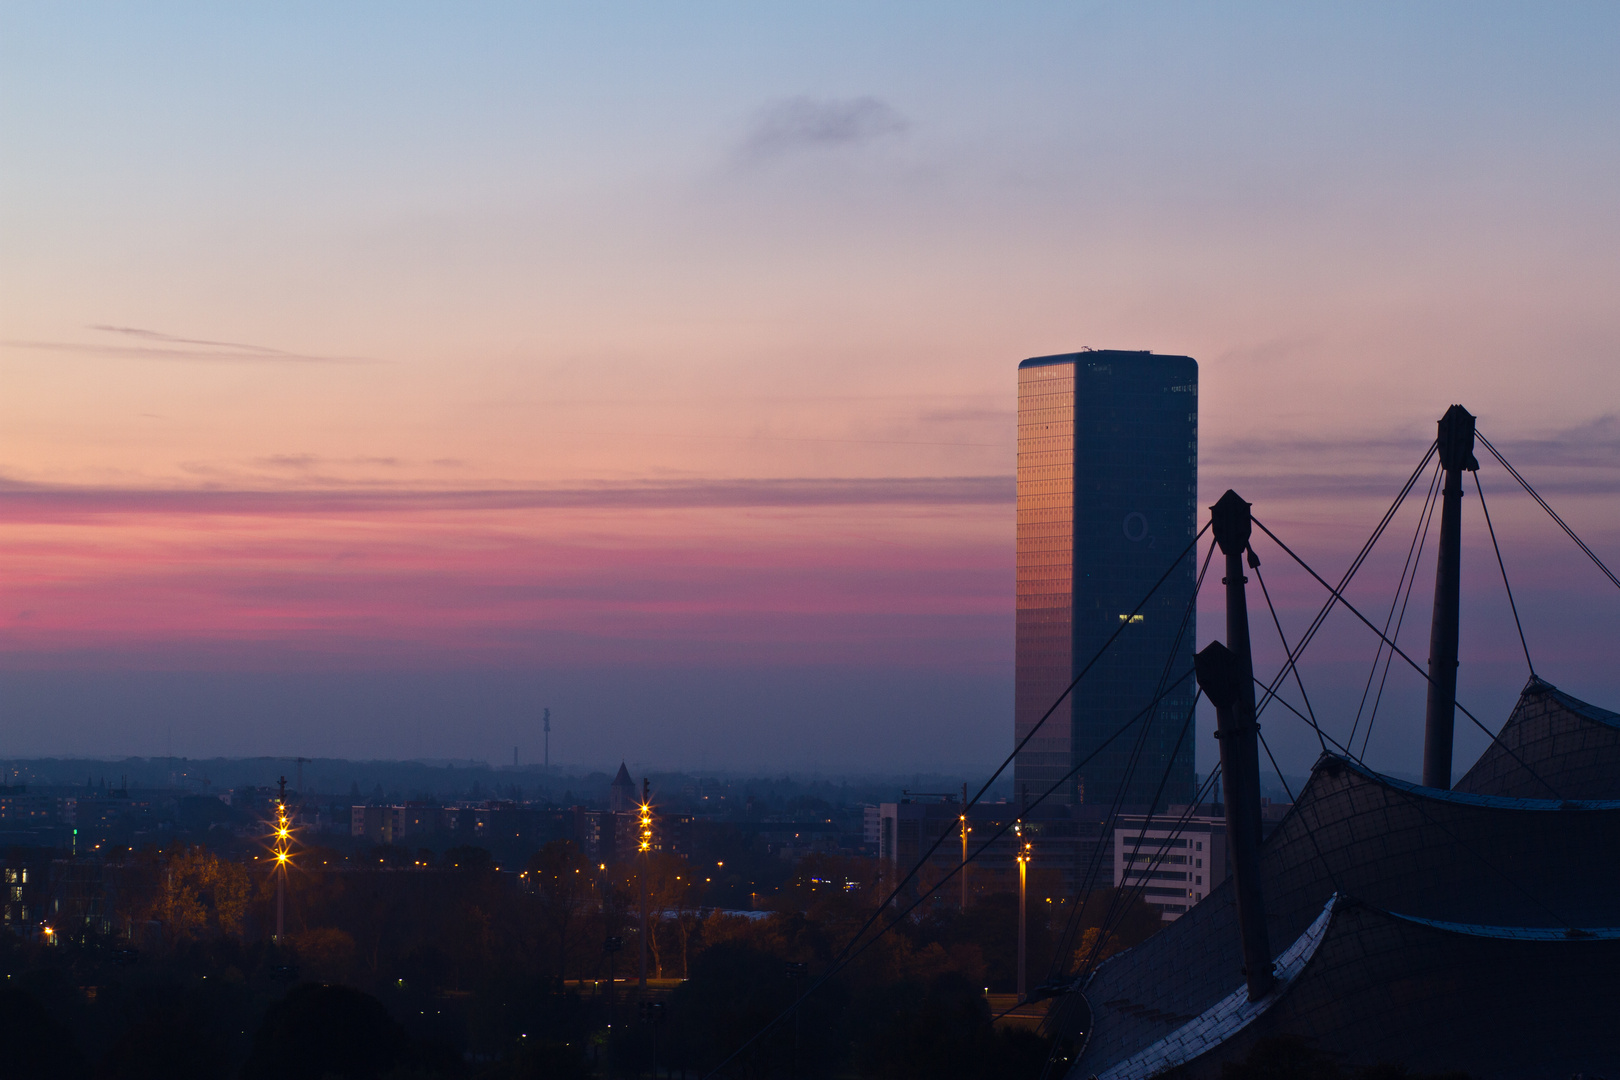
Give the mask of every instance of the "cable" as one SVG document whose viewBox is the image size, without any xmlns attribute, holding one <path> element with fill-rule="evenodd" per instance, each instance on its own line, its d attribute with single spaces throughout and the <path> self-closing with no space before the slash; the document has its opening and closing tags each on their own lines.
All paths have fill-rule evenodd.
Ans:
<svg viewBox="0 0 1620 1080">
<path fill-rule="evenodd" d="M 1399 786 L 1386 785 L 1387 789 L 1393 791 L 1407 800 L 1427 822 L 1444 832 L 1449 838 L 1510 886 L 1520 892 L 1556 921 L 1567 928 L 1572 925 L 1533 893 L 1431 816 L 1425 808 L 1419 796 Z M 1301 813 L 1301 819 L 1335 890 L 1338 891 L 1336 877 L 1317 843 L 1314 829 Z M 1260 739 L 1285 789 L 1289 789 L 1262 734 Z M 1346 758 L 1370 772 L 1377 773 L 1345 748 L 1341 747 Z M 1278 698 L 1281 703 L 1301 719 L 1314 726 L 1314 721 L 1302 714 L 1284 699 Z M 1294 798 L 1290 790 L 1290 799 Z"/>
<path fill-rule="evenodd" d="M 1127 862 L 1127 867 L 1131 866 L 1140 852 L 1143 835 L 1151 824 L 1159 800 L 1174 764 L 1174 759 L 1193 724 L 1197 702 L 1202 695 L 1201 690 L 1195 696 L 1173 750 L 1170 756 L 1133 847 L 1131 855 Z M 1116 908 L 1124 891 L 1120 889 L 1110 900 L 1110 904 L 1099 927 L 1099 935 L 1082 970 L 1089 970 L 1093 965 L 1110 926 L 1118 913 Z M 1074 919 L 1079 909 L 1078 903 L 1069 918 Z M 1196 807 L 1198 800 L 1196 796 L 1189 808 Z M 1139 880 L 1138 884 L 1145 889 L 1145 881 Z M 1059 961 L 1054 956 L 1054 965 Z M 1112 839 L 1112 830 L 1108 834 Z M 1066 941 L 1062 944 L 1067 947 Z"/>
<path fill-rule="evenodd" d="M 1404 625 L 1404 617 L 1408 609 L 1426 543 L 1427 534 L 1433 523 L 1435 510 L 1439 507 L 1439 471 L 1437 465 L 1436 480 L 1437 484 L 1427 511 L 1412 570 L 1405 584 L 1405 594 L 1401 602 L 1401 609 L 1395 625 L 1395 632 L 1391 640 L 1398 641 L 1399 634 Z M 1394 656 L 1392 652 L 1384 656 L 1384 669 L 1369 717 L 1368 727 L 1363 737 L 1362 755 L 1365 756 L 1370 741 L 1370 737 L 1387 683 Z M 1378 644 L 1378 650 L 1382 653 L 1383 645 L 1382 640 Z"/>
<path fill-rule="evenodd" d="M 1131 885 L 1132 869 L 1139 855 L 1144 833 L 1151 827 L 1153 815 L 1149 813 L 1143 820 L 1130 855 L 1126 860 L 1125 881 L 1114 893 L 1098 927 L 1098 936 L 1085 962 L 1076 969 L 1072 981 L 1077 981 L 1094 971 L 1103 945 L 1132 899 L 1140 898 L 1144 893 L 1148 879 L 1143 875 L 1137 875 L 1135 883 Z M 1218 764 L 1195 793 L 1194 801 L 1189 804 L 1168 834 L 1160 839 L 1158 850 L 1150 857 L 1149 868 L 1159 865 L 1171 841 L 1179 837 L 1188 822 L 1196 813 L 1221 770 Z M 1193 722 L 1189 715 L 1188 726 Z M 1060 961 L 1054 957 L 1054 965 Z"/>
<path fill-rule="evenodd" d="M 1407 800 L 1427 822 L 1442 831 L 1455 843 L 1510 886 L 1520 892 L 1560 924 L 1568 928 L 1572 925 L 1533 893 L 1430 815 L 1424 807 L 1422 798 L 1402 787 L 1385 784 L 1386 788 Z M 1314 829 L 1301 815 L 1301 820 L 1336 891 L 1338 887 L 1330 865 L 1317 844 Z M 1370 772 L 1377 773 L 1360 760 L 1347 752 L 1346 757 Z M 1303 719 L 1307 719 L 1285 701 L 1282 702 Z M 1276 761 L 1272 757 L 1272 765 L 1276 769 Z M 1272 756 L 1270 750 L 1266 747 L 1268 757 Z M 1263 734 L 1260 740 L 1264 746 Z M 1288 787 L 1284 779 L 1284 789 Z"/>
<path fill-rule="evenodd" d="M 1108 813 L 1100 824 L 1100 834 L 1111 836 L 1113 827 L 1123 808 L 1125 795 L 1140 759 L 1140 752 L 1153 721 L 1151 717 L 1141 730 L 1126 769 L 1124 781 L 1115 791 Z M 1204 561 L 1195 580 L 1194 588 L 1170 652 L 1170 658 L 1161 677 L 1158 689 L 1162 690 L 1165 681 L 1169 676 L 1171 663 L 1181 648 L 1181 644 L 1196 612 L 1196 605 L 1217 544 L 1212 540 Z M 1094 850 L 1079 884 L 1079 895 L 1087 895 L 1093 890 L 1100 869 L 1105 847 L 1100 843 Z M 1054 959 L 1063 956 L 1078 929 L 1079 906 L 1071 909 L 1059 938 L 1059 948 L 1054 954 Z M 1168 761 L 1167 768 L 1173 765 L 1175 758 L 1173 753 Z"/>
<path fill-rule="evenodd" d="M 1333 601 L 1341 604 L 1366 626 L 1385 640 L 1386 644 L 1426 680 L 1432 684 L 1433 678 L 1402 650 L 1382 634 L 1360 611 L 1324 580 L 1299 556 L 1256 518 L 1251 518 L 1255 526 L 1259 528 L 1314 578 L 1332 593 Z M 1465 714 L 1496 745 L 1550 792 L 1555 800 L 1562 799 L 1556 790 L 1525 763 L 1473 714 L 1459 703 L 1454 702 L 1455 708 Z M 1294 663 L 1294 658 L 1290 658 L 1289 663 Z"/>
<path fill-rule="evenodd" d="M 1335 892 L 1341 891 L 1331 865 L 1325 857 L 1317 840 L 1314 826 L 1309 822 L 1301 810 L 1299 818 L 1306 830 L 1309 839 L 1319 861 L 1327 874 Z M 1272 765 L 1281 785 L 1288 796 L 1290 805 L 1295 804 L 1296 799 L 1262 733 L 1256 725 L 1260 743 Z"/>
<path fill-rule="evenodd" d="M 1417 467 L 1409 477 L 1356 557 L 1341 578 L 1337 592 L 1342 592 L 1366 559 L 1418 478 L 1438 448 L 1438 441 L 1431 443 Z M 1287 657 L 1287 663 L 1292 664 L 1314 638 L 1330 612 L 1335 601 L 1330 597 L 1300 640 L 1298 647 Z M 1256 705 L 1256 717 L 1259 717 L 1287 674 L 1286 664 Z"/>
<path fill-rule="evenodd" d="M 1127 616 L 1031 729 L 964 806 L 964 814 L 980 802 L 992 784 L 1015 760 L 1018 754 L 1131 623 Z M 848 953 L 928 861 L 944 841 L 946 834 L 942 832 L 905 876 L 898 882 L 885 900 L 868 918 L 835 958 L 835 962 Z M 1154 584 L 1130 614 L 1137 615 L 1196 545 L 1210 525 L 1206 523 Z M 1122 727 L 1102 745 L 1107 745 L 1122 732 Z M 1099 748 L 1085 760 L 1090 761 L 1103 747 Z"/>
<path fill-rule="evenodd" d="M 1556 921 L 1567 927 L 1571 925 L 1526 888 L 1431 816 L 1424 807 L 1421 797 L 1403 787 L 1386 784 L 1386 788 L 1405 798 L 1427 822 L 1444 832 L 1451 840 L 1508 884 L 1522 893 Z M 1352 753 L 1342 747 L 1344 757 L 1370 772 L 1377 773 Z M 1311 719 L 1302 714 L 1285 700 L 1277 699 L 1298 717 L 1308 723 L 1312 723 Z M 1323 856 L 1323 864 L 1332 881 L 1334 876 L 1331 867 Z M 1314 830 L 1306 823 L 1307 830 L 1315 846 Z M 1272 762 L 1275 769 L 1277 763 L 1273 757 Z M 1268 757 L 1272 756 L 1267 746 Z M 1319 847 L 1316 852 L 1321 856 Z M 1284 782 L 1285 790 L 1288 785 Z M 1261 740 L 1264 745 L 1263 735 Z M 1329 741 L 1333 741 L 1329 735 Z"/>
<path fill-rule="evenodd" d="M 1422 473 L 1437 450 L 1438 442 L 1431 443 L 1425 454 L 1411 474 L 1350 566 L 1345 573 L 1340 585 L 1341 590 L 1357 572 L 1384 531 L 1418 478 Z M 1264 687 L 1265 692 L 1256 710 L 1257 719 L 1276 692 L 1282 680 L 1292 672 L 1304 695 L 1303 685 L 1299 680 L 1296 664 L 1297 658 L 1318 630 L 1331 610 L 1333 602 L 1331 598 L 1316 617 L 1297 649 L 1290 651 L 1283 635 L 1284 647 L 1289 659 L 1272 684 Z M 1326 736 L 1313 717 L 1307 719 L 1324 745 L 1328 741 L 1332 741 L 1336 747 L 1340 744 Z M 1258 574 L 1258 561 L 1250 549 L 1251 564 Z M 1282 631 L 1273 606 L 1272 614 L 1281 637 Z M 1077 919 L 1077 912 L 1071 912 L 1070 917 L 1071 924 Z M 1269 594 L 1266 590 L 1262 579 L 1261 584 L 1270 606 Z M 1304 699 L 1309 709 L 1308 695 Z M 1112 820 L 1114 815 L 1112 811 L 1108 820 Z M 1348 754 L 1348 748 L 1341 747 Z M 1064 937 L 1068 936 L 1067 926 Z"/>
<path fill-rule="evenodd" d="M 1286 656 L 1290 651 L 1289 644 L 1261 573 L 1259 559 L 1250 548 L 1249 552 L 1250 568 L 1254 570 Z M 1293 665 L 1292 671 L 1296 684 L 1300 690 L 1307 712 L 1311 715 L 1313 724 L 1317 729 L 1322 750 L 1326 752 L 1326 743 L 1320 733 L 1320 727 L 1315 721 L 1314 710 L 1311 706 L 1296 665 Z"/>
<path fill-rule="evenodd" d="M 1153 709 L 1179 685 L 1194 676 L 1194 670 L 1190 669 L 1178 678 L 1157 698 L 1123 725 L 1099 748 L 1046 789 L 1016 818 L 1003 825 L 987 840 L 971 853 L 968 862 L 973 861 L 1033 809 L 1059 790 L 1063 783 L 1077 775 L 1106 745 Z M 866 941 L 845 962 L 851 961 L 885 932 L 902 921 L 909 912 L 928 899 L 928 893 L 916 898 L 879 933 Z M 965 864 L 957 863 L 935 884 L 935 890 L 946 883 L 958 873 Z"/>
<path fill-rule="evenodd" d="M 1194 551 L 1198 541 L 1212 526 L 1207 522 L 1171 564 L 1127 617 L 1122 618 L 1119 625 L 1083 668 L 1025 736 L 1015 746 L 1012 752 L 985 782 L 964 810 L 978 803 L 993 783 L 1035 735 L 1058 707 L 1073 691 L 1112 644 L 1131 624 L 1131 617 L 1137 615 L 1146 604 L 1177 568 L 1185 557 Z"/>
<path fill-rule="evenodd" d="M 1348 748 L 1344 746 L 1318 726 L 1313 718 L 1302 713 L 1285 699 L 1278 697 L 1274 699 L 1285 708 L 1307 724 L 1312 726 L 1320 738 L 1331 744 L 1340 754 L 1350 760 L 1361 763 L 1360 759 Z M 1264 688 L 1265 684 L 1258 678 L 1254 678 L 1254 683 L 1259 687 Z"/>
<path fill-rule="evenodd" d="M 1484 436 L 1476 432 L 1476 437 L 1498 461 L 1581 549 L 1613 584 L 1620 588 L 1620 580 L 1584 542 L 1575 533 L 1527 481 Z"/>
<path fill-rule="evenodd" d="M 1221 774 L 1221 768 L 1218 762 L 1202 785 L 1195 791 L 1193 802 L 1189 804 L 1174 828 L 1161 840 L 1158 850 L 1149 865 L 1157 865 L 1173 839 L 1177 839 Z M 1098 937 L 1086 962 L 1075 974 L 1068 985 L 1071 990 L 1079 988 L 1083 977 L 1089 982 L 1089 976 L 1095 974 L 1096 958 L 1101 947 L 1111 933 L 1114 923 L 1112 917 L 1113 903 L 1098 928 Z M 1054 1039 L 1039 1079 L 1047 1080 L 1056 1061 L 1061 1044 Z M 1138 876 L 1133 897 L 1138 899 L 1146 887 L 1146 878 Z M 1131 887 L 1120 887 L 1111 899 L 1116 902 Z M 1083 901 L 1075 906 L 1077 911 L 1083 906 Z M 1130 878 L 1129 862 L 1125 877 Z M 1143 830 L 1148 826 L 1144 821 Z M 1133 863 L 1136 854 L 1133 850 Z M 1047 1019 L 1051 1020 L 1050 1010 Z"/>
<path fill-rule="evenodd" d="M 1415 582 L 1416 572 L 1414 557 L 1420 562 L 1423 545 L 1420 536 L 1425 539 L 1442 470 L 1437 461 L 1422 509 L 1415 525 L 1413 537 L 1392 597 L 1391 608 L 1386 617 L 1385 632 L 1389 631 L 1391 623 L 1394 619 L 1397 606 L 1401 603 L 1402 590 L 1408 586 L 1407 579 L 1409 572 Z M 1347 742 L 1353 743 L 1371 688 L 1373 679 L 1377 676 L 1379 663 L 1384 657 L 1382 641 L 1377 644 L 1375 655 Z M 1401 610 L 1404 617 L 1404 605 Z M 1398 631 L 1395 637 L 1398 641 Z"/>
<path fill-rule="evenodd" d="M 1529 653 L 1525 636 L 1505 569 L 1505 564 L 1495 535 L 1494 529 L 1479 479 L 1477 469 L 1473 475 L 1482 508 L 1487 524 L 1499 567 L 1527 664 L 1531 676 L 1535 677 L 1535 670 Z"/>
<path fill-rule="evenodd" d="M 1008 821 L 972 853 L 967 861 L 954 865 L 929 891 L 918 897 L 875 934 L 861 943 L 864 934 L 897 896 L 900 890 L 927 862 L 950 832 L 944 831 L 902 881 L 867 920 L 833 960 L 826 971 L 806 988 L 797 999 L 706 1074 L 704 1080 L 711 1080 L 760 1039 L 770 1033 L 836 974 L 901 921 L 936 890 L 947 883 L 993 844 L 1012 827 L 1014 821 Z M 1034 808 L 1055 792 L 1140 719 L 1148 714 L 1166 697 L 1195 673 L 1190 668 L 1168 686 L 1160 695 L 1128 720 L 1066 774 L 1058 779 L 1025 810 Z M 976 796 L 970 806 L 979 800 Z"/>
</svg>

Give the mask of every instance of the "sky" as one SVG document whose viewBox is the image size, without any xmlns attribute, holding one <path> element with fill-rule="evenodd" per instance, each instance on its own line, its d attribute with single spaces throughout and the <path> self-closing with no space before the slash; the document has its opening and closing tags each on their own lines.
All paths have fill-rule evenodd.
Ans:
<svg viewBox="0 0 1620 1080">
<path fill-rule="evenodd" d="M 835 772 L 992 765 L 1011 745 L 1015 365 L 1022 358 L 1097 346 L 1185 354 L 1200 360 L 1200 501 L 1232 487 L 1323 576 L 1336 582 L 1456 401 L 1611 567 L 1620 565 L 1620 140 L 1620 11 L 1609 5 L 739 4 L 30 4 L 0 3 L 0 755 L 319 755 L 541 759 L 540 709 L 552 708 L 554 761 Z M 1620 595 L 1490 459 L 1480 474 L 1537 672 L 1578 696 L 1620 708 Z M 1462 702 L 1489 727 L 1501 723 L 1527 671 L 1473 488 L 1466 502 Z M 1306 689 L 1330 730 L 1348 732 L 1373 659 L 1372 637 L 1335 615 L 1301 665 Z M 1417 772 L 1422 682 L 1394 669 L 1367 754 L 1378 767 Z M 1280 551 L 1259 550 L 1284 631 L 1297 638 L 1324 596 Z M 1409 506 L 1351 591 L 1369 615 L 1386 612 L 1418 512 Z M 1318 742 L 1301 723 L 1277 715 L 1267 729 L 1286 771 L 1308 768 Z M 1399 640 L 1424 662 L 1430 586 L 1419 582 Z M 1460 763 L 1485 737 L 1460 718 Z M 1200 767 L 1215 759 L 1208 723 L 1199 722 Z M 1211 591 L 1199 639 L 1221 625 Z M 1262 668 L 1282 654 L 1257 638 Z"/>
</svg>

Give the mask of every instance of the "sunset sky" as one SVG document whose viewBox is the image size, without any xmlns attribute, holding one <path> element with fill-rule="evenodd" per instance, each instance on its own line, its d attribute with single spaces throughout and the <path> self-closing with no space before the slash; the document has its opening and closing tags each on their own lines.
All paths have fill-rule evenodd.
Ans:
<svg viewBox="0 0 1620 1080">
<path fill-rule="evenodd" d="M 1620 562 L 1620 10 L 1610 5 L 432 5 L 6 5 L 0 24 L 0 755 L 252 754 L 539 759 L 538 711 L 553 708 L 555 760 L 830 771 L 984 766 L 1011 748 L 1014 372 L 1020 358 L 1093 346 L 1188 354 L 1201 362 L 1201 501 L 1234 487 L 1325 576 L 1336 580 L 1456 401 L 1614 569 Z M 1489 460 L 1481 474 L 1539 673 L 1578 696 L 1620 709 L 1620 594 Z M 1462 702 L 1495 727 L 1526 673 L 1471 483 L 1466 501 Z M 1336 619 L 1303 671 L 1316 709 L 1348 727 L 1372 658 L 1371 638 Z M 1416 772 L 1422 686 L 1395 673 L 1369 761 Z M 1322 592 L 1263 545 L 1263 569 L 1291 636 L 1307 624 Z M 1383 615 L 1416 509 L 1398 520 L 1354 596 Z M 1288 769 L 1308 767 L 1316 739 L 1281 714 L 1266 721 Z M 1426 658 L 1432 551 L 1400 641 Z M 1219 633 L 1218 607 L 1206 606 L 1198 644 Z M 1208 723 L 1199 725 L 1201 767 L 1214 758 Z M 1460 762 L 1482 745 L 1460 722 Z"/>
</svg>

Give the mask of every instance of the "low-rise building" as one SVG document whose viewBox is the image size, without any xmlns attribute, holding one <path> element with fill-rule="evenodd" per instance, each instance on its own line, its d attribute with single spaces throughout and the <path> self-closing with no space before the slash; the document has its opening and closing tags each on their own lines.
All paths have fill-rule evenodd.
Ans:
<svg viewBox="0 0 1620 1080">
<path fill-rule="evenodd" d="M 1230 875 L 1224 809 L 1220 804 L 1202 804 L 1198 806 L 1174 805 L 1151 817 L 1144 814 L 1121 815 L 1113 832 L 1113 885 L 1139 891 L 1144 901 L 1159 911 L 1164 922 L 1172 922 L 1209 894 L 1213 887 Z M 1292 806 L 1263 799 L 1262 814 L 1263 835 L 1268 835 Z"/>
<path fill-rule="evenodd" d="M 862 838 L 863 846 L 875 854 L 881 850 L 883 831 L 883 807 L 878 805 L 864 805 L 863 810 L 863 829 Z"/>
<path fill-rule="evenodd" d="M 1138 892 L 1148 905 L 1158 910 L 1165 923 L 1176 920 L 1228 875 L 1225 817 L 1206 814 L 1186 815 L 1186 807 L 1171 807 L 1166 813 L 1154 816 L 1134 815 L 1120 818 L 1113 835 L 1113 885 Z"/>
<path fill-rule="evenodd" d="M 408 833 L 406 806 L 354 806 L 351 810 L 351 833 L 352 837 L 368 839 L 374 843 L 392 844 L 401 842 Z"/>
</svg>

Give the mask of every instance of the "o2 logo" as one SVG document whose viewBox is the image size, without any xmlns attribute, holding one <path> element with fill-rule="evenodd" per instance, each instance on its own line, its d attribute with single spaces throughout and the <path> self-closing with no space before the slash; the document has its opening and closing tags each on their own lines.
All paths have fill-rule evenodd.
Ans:
<svg viewBox="0 0 1620 1080">
<path fill-rule="evenodd" d="M 1122 530 L 1125 537 L 1131 543 L 1146 543 L 1149 550 L 1156 549 L 1156 535 L 1152 533 L 1146 516 L 1140 512 L 1132 511 L 1125 516 L 1122 523 Z"/>
</svg>

